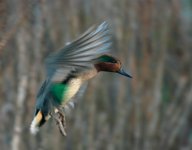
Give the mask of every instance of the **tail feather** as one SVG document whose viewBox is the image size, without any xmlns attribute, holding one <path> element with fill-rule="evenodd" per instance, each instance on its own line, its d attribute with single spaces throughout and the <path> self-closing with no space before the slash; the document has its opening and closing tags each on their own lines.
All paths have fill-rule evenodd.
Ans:
<svg viewBox="0 0 192 150">
<path fill-rule="evenodd" d="M 34 134 L 35 135 L 39 130 L 40 123 L 43 118 L 43 115 L 41 111 L 38 111 L 38 112 L 35 116 L 31 124 L 30 129 L 31 134 Z"/>
</svg>

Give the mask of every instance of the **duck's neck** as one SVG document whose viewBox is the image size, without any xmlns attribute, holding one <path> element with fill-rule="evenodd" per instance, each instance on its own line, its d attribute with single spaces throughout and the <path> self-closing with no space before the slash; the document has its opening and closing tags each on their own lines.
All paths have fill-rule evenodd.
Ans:
<svg viewBox="0 0 192 150">
<path fill-rule="evenodd" d="M 94 69 L 91 69 L 85 72 L 81 75 L 81 78 L 83 81 L 88 80 L 92 78 L 97 75 L 98 71 L 95 67 Z"/>
<path fill-rule="evenodd" d="M 117 66 L 115 64 L 103 62 L 100 62 L 94 65 L 96 69 L 98 72 L 102 71 L 111 72 L 115 72 Z"/>
</svg>

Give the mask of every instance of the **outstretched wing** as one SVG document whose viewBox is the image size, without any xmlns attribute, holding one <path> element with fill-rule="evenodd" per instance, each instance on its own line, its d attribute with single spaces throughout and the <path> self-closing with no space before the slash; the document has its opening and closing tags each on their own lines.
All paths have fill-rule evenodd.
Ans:
<svg viewBox="0 0 192 150">
<path fill-rule="evenodd" d="M 94 26 L 89 29 L 82 35 L 74 41 L 67 45 L 59 51 L 50 55 L 46 60 L 46 65 L 47 77 L 53 82 L 58 82 L 62 81 L 66 79 L 67 75 L 77 72 L 80 72 L 92 67 L 92 60 L 96 59 L 99 56 L 107 52 L 111 49 L 111 35 L 110 31 L 109 26 L 106 22 L 104 22 L 98 26 Z"/>
</svg>

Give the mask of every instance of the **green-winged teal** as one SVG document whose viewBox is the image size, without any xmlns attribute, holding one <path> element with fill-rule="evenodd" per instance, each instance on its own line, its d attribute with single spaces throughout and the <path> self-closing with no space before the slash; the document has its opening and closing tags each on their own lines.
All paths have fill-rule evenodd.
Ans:
<svg viewBox="0 0 192 150">
<path fill-rule="evenodd" d="M 72 99 L 77 93 L 84 82 L 92 78 L 102 71 L 113 72 L 118 73 L 127 77 L 131 78 L 131 76 L 124 71 L 121 64 L 120 60 L 117 59 L 107 54 L 111 48 L 112 43 L 110 30 L 108 24 L 104 22 L 98 26 L 94 26 L 87 30 L 85 33 L 75 40 L 67 45 L 59 51 L 52 54 L 46 59 L 46 79 L 43 83 L 37 95 L 37 98 L 35 110 L 35 115 L 30 127 L 31 133 L 35 134 L 42 125 L 52 116 L 52 112 L 56 112 L 64 107 L 72 101 Z"/>
</svg>

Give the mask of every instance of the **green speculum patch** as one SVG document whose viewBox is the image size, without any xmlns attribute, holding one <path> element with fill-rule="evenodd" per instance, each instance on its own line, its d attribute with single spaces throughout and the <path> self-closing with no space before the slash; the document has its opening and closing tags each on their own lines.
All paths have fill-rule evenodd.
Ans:
<svg viewBox="0 0 192 150">
<path fill-rule="evenodd" d="M 58 83 L 52 85 L 50 91 L 51 89 L 51 92 L 53 95 L 56 101 L 60 104 L 64 101 L 64 98 L 66 93 L 68 89 L 68 86 L 64 84 Z"/>
</svg>

